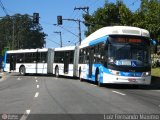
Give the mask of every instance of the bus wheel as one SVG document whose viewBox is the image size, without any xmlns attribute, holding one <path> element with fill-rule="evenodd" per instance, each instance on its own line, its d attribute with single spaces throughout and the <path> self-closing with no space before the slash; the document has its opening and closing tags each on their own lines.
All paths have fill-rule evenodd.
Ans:
<svg viewBox="0 0 160 120">
<path fill-rule="evenodd" d="M 19 71 L 21 76 L 22 74 L 24 76 L 26 74 L 25 71 L 25 67 L 23 66 L 21 66 Z"/>
<path fill-rule="evenodd" d="M 102 84 L 99 79 L 100 77 L 98 71 L 96 74 L 96 80 L 95 80 L 97 85 L 100 87 L 102 87 Z"/>
<path fill-rule="evenodd" d="M 55 69 L 55 76 L 58 77 L 59 77 L 59 68 L 57 66 Z"/>
</svg>

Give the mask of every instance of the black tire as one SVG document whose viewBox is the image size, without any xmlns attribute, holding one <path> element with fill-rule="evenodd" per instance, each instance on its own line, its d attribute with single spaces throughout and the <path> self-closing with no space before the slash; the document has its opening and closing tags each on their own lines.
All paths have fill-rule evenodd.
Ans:
<svg viewBox="0 0 160 120">
<path fill-rule="evenodd" d="M 24 76 L 26 73 L 25 67 L 23 66 L 21 66 L 19 71 L 20 75 Z"/>
<path fill-rule="evenodd" d="M 102 84 L 99 79 L 99 72 L 97 70 L 96 74 L 95 79 L 96 84 L 100 87 L 102 87 Z"/>
<path fill-rule="evenodd" d="M 57 66 L 55 69 L 55 75 L 58 79 L 59 75 L 59 68 Z"/>
</svg>

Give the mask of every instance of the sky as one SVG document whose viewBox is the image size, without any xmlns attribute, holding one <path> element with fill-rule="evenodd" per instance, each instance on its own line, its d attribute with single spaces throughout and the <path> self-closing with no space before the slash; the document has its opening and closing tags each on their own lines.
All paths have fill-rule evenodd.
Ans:
<svg viewBox="0 0 160 120">
<path fill-rule="evenodd" d="M 93 12 L 97 10 L 97 8 L 103 7 L 106 0 L 0 0 L 3 4 L 6 10 L 9 15 L 13 15 L 18 13 L 22 14 L 26 14 L 33 15 L 33 13 L 39 13 L 40 18 L 39 22 L 43 28 L 43 32 L 47 34 L 46 39 L 46 46 L 44 47 L 51 48 L 60 47 L 60 35 L 53 32 L 61 32 L 62 34 L 62 45 L 65 46 L 71 46 L 77 44 L 78 44 L 79 38 L 77 37 L 78 35 L 78 23 L 69 21 L 63 21 L 63 25 L 61 27 L 53 25 L 58 23 L 57 22 L 57 16 L 61 15 L 64 19 L 79 19 L 83 21 L 82 14 L 86 13 L 85 12 L 81 10 L 74 10 L 75 7 L 89 7 L 89 14 L 93 14 Z M 134 11 L 138 9 L 140 5 L 140 0 L 123 0 L 123 1 L 130 10 Z M 82 41 L 85 37 L 84 32 L 87 28 L 81 23 Z M 0 8 L 0 17 L 2 17 L 6 15 L 2 8 Z M 108 0 L 108 2 L 116 3 L 116 0 Z"/>
</svg>

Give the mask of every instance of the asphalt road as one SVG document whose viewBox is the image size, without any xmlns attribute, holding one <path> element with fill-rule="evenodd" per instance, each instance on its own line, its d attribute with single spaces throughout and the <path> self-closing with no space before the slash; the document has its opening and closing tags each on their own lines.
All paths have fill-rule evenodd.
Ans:
<svg viewBox="0 0 160 120">
<path fill-rule="evenodd" d="M 11 73 L 13 74 L 5 74 L 5 79 L 2 81 L 0 81 L 0 114 L 4 115 L 8 115 L 8 117 L 15 117 L 15 119 L 28 120 L 63 120 L 83 120 L 81 119 L 90 120 L 98 119 L 100 120 L 109 119 L 108 117 L 114 117 L 119 114 L 160 114 L 160 87 L 152 85 L 148 87 L 141 87 L 137 89 L 131 86 L 109 86 L 99 87 L 91 83 L 87 82 L 80 82 L 79 80 L 67 78 L 56 78 L 52 76 L 37 76 L 33 75 L 27 76 L 21 76 Z M 159 115 L 155 118 L 160 117 Z M 112 116 L 107 116 L 110 114 Z"/>
</svg>

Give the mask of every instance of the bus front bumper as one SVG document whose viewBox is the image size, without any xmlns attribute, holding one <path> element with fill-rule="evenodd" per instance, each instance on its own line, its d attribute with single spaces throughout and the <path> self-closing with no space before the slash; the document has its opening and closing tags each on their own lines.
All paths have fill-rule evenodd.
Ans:
<svg viewBox="0 0 160 120">
<path fill-rule="evenodd" d="M 128 77 L 124 76 L 126 77 L 122 76 L 110 75 L 111 74 L 102 73 L 104 74 L 103 77 L 103 83 L 107 83 L 120 84 L 138 84 L 147 85 L 151 84 L 151 76 L 141 77 Z"/>
</svg>

